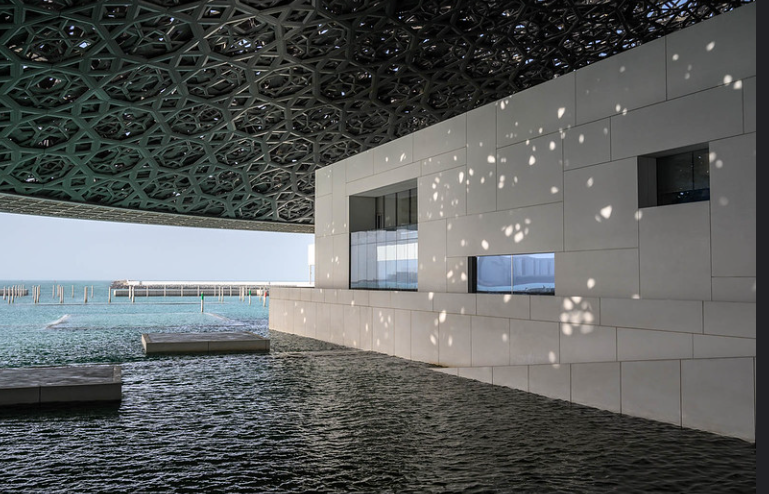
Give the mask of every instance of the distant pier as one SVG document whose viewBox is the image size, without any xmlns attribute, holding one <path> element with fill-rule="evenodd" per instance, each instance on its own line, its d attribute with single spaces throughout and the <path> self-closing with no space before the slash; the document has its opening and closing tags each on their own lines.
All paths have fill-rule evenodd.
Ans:
<svg viewBox="0 0 769 494">
<path fill-rule="evenodd" d="M 270 287 L 312 287 L 313 283 L 301 282 L 240 282 L 222 281 L 218 282 L 204 281 L 144 281 L 120 280 L 112 282 L 110 289 L 114 297 L 178 297 L 182 296 L 231 297 L 237 296 L 242 298 L 250 295 L 256 297 L 269 297 Z"/>
</svg>

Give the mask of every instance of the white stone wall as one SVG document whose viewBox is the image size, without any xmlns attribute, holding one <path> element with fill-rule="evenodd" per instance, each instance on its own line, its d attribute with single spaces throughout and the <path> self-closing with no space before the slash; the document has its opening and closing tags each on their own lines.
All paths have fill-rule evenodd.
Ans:
<svg viewBox="0 0 769 494">
<path fill-rule="evenodd" d="M 438 365 L 457 375 L 614 411 L 755 441 L 756 289 L 756 7 L 754 3 L 344 160 L 316 173 L 316 289 L 273 289 L 270 306 L 270 328 Z M 419 292 L 349 291 L 349 202 L 351 195 L 416 178 L 419 192 Z M 705 143 L 709 148 L 711 201 L 638 209 L 637 156 Z M 556 296 L 468 294 L 467 256 L 554 251 Z"/>
</svg>

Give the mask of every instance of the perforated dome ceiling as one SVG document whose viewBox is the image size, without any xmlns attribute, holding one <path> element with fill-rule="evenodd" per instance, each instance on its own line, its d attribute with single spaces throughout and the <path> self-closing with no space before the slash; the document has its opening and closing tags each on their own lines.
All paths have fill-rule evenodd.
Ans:
<svg viewBox="0 0 769 494">
<path fill-rule="evenodd" d="M 370 1 L 218 1 L 148 0 L 142 1 L 4 0 L 0 6 L 0 211 L 179 225 L 312 232 L 314 173 L 318 168 L 553 78 L 741 5 L 744 1 Z"/>
</svg>

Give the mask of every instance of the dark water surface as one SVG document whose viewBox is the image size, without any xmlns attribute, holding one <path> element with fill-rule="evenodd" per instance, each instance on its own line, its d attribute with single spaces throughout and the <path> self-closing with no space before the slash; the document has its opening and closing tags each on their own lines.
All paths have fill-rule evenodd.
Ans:
<svg viewBox="0 0 769 494">
<path fill-rule="evenodd" d="M 72 325 L 48 330 L 36 323 L 26 326 L 13 352 L 0 350 L 0 366 L 23 367 L 35 348 L 50 356 L 39 363 L 52 364 L 57 351 L 46 344 L 53 330 L 65 361 L 75 352 L 65 342 L 77 341 L 76 348 L 89 348 L 80 339 L 91 331 L 100 342 L 90 360 L 97 362 L 123 362 L 123 401 L 111 406 L 0 410 L 0 493 L 153 493 L 158 492 L 221 493 L 349 493 L 643 493 L 666 492 L 707 493 L 756 492 L 756 445 L 738 440 L 602 411 L 435 372 L 429 366 L 379 354 L 358 351 L 266 329 L 265 310 L 219 307 L 219 311 L 241 324 L 271 338 L 272 352 L 266 355 L 232 355 L 144 357 L 132 331 L 149 332 L 145 326 L 125 327 L 125 316 L 113 317 L 113 341 L 93 328 L 103 322 L 71 317 Z M 185 330 L 220 331 L 230 327 L 205 320 L 184 321 Z M 0 320 L 0 344 L 10 345 L 12 331 Z"/>
</svg>

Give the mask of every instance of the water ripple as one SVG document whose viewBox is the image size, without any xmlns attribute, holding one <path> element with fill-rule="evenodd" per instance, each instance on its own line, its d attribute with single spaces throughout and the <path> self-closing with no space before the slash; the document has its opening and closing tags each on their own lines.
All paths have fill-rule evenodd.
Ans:
<svg viewBox="0 0 769 494">
<path fill-rule="evenodd" d="M 133 342 L 104 339 L 107 351 L 90 349 L 87 355 L 123 361 L 123 401 L 118 405 L 91 408 L 51 406 L 35 410 L 0 410 L 0 490 L 4 493 L 262 493 L 639 493 L 662 492 L 701 493 L 756 492 L 755 445 L 734 439 L 625 416 L 434 372 L 429 366 L 379 354 L 350 350 L 326 343 L 263 329 L 273 342 L 271 354 L 153 357 L 138 356 Z M 69 347 L 57 358 L 69 358 L 77 353 Z"/>
</svg>

